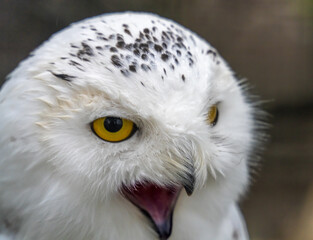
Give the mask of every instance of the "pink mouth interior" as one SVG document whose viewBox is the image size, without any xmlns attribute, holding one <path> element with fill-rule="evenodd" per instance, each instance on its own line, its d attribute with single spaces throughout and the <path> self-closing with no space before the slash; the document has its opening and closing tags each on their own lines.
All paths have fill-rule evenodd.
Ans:
<svg viewBox="0 0 313 240">
<path fill-rule="evenodd" d="M 181 187 L 177 187 L 173 186 L 169 187 L 163 187 L 150 183 L 144 183 L 142 184 L 137 184 L 133 186 L 123 188 L 123 193 L 127 199 L 150 216 L 156 226 L 156 227 L 161 226 L 165 224 L 170 224 L 171 219 L 175 204 L 181 189 Z"/>
</svg>

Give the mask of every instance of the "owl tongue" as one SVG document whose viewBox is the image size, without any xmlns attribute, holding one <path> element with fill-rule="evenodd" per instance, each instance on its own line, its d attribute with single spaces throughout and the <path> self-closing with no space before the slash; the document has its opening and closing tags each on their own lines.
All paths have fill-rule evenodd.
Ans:
<svg viewBox="0 0 313 240">
<path fill-rule="evenodd" d="M 143 184 L 137 184 L 131 187 L 124 187 L 122 191 L 126 198 L 139 208 L 146 215 L 151 219 L 154 225 L 155 229 L 159 235 L 160 239 L 166 239 L 170 236 L 172 228 L 172 217 L 175 204 L 181 189 L 181 187 L 177 187 L 173 186 L 169 187 L 163 187 L 150 183 L 145 183 Z"/>
</svg>

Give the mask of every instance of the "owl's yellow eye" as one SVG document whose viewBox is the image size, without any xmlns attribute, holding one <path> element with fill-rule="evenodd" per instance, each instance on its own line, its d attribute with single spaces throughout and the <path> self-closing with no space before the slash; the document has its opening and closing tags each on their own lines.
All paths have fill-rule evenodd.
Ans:
<svg viewBox="0 0 313 240">
<path fill-rule="evenodd" d="M 218 117 L 218 109 L 216 105 L 213 105 L 210 109 L 207 116 L 207 120 L 210 125 L 213 126 L 217 123 Z"/>
<path fill-rule="evenodd" d="M 137 129 L 135 124 L 131 121 L 127 119 L 116 117 L 108 116 L 110 117 L 105 117 L 94 120 L 91 125 L 94 132 L 97 136 L 106 141 L 111 142 L 119 142 L 127 139 L 132 136 L 132 135 L 136 130 Z"/>
</svg>

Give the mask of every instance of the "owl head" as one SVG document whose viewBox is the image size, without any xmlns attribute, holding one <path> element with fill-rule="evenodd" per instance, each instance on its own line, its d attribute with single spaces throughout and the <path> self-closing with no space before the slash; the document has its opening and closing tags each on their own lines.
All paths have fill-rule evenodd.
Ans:
<svg viewBox="0 0 313 240">
<path fill-rule="evenodd" d="M 32 53 L 11 75 L 1 91 L 0 99 L 1 125 L 0 148 L 2 156 L 0 164 L 1 180 L 8 185 L 0 190 L 2 202 L 16 195 L 15 199 L 7 203 L 9 209 L 14 204 L 22 209 L 25 217 L 43 219 L 47 216 L 55 218 L 61 213 L 72 221 L 87 219 L 89 214 L 95 223 L 101 209 L 105 208 L 103 215 L 113 219 L 137 219 L 140 224 L 132 226 L 142 234 L 159 235 L 160 239 L 166 239 L 171 235 L 174 209 L 178 216 L 187 209 L 206 204 L 217 212 L 222 211 L 226 203 L 237 200 L 245 189 L 248 181 L 248 159 L 256 142 L 254 108 L 246 96 L 242 82 L 236 79 L 232 71 L 214 48 L 194 33 L 174 22 L 151 14 L 137 13 L 124 13 L 98 16 L 76 23 L 57 33 Z M 92 227 L 85 226 L 85 237 Z M 148 226 L 147 230 L 138 230 L 142 226 Z"/>
</svg>

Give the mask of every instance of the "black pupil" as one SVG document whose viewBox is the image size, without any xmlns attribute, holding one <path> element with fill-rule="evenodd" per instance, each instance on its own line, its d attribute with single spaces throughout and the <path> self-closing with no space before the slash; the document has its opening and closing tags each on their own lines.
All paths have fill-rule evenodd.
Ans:
<svg viewBox="0 0 313 240">
<path fill-rule="evenodd" d="M 123 126 L 123 122 L 121 118 L 113 117 L 107 117 L 104 122 L 104 126 L 107 131 L 111 132 L 115 132 L 119 131 L 122 127 Z"/>
</svg>

